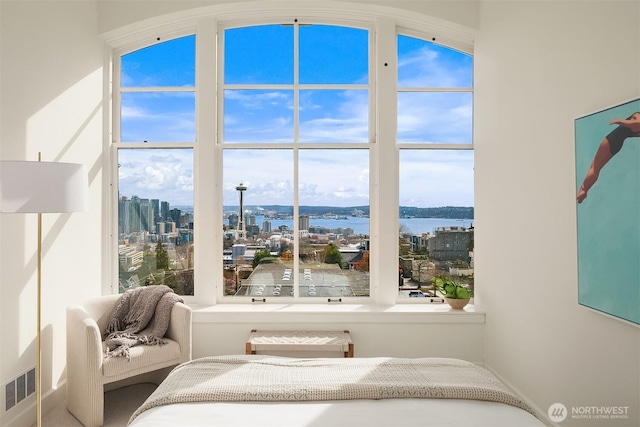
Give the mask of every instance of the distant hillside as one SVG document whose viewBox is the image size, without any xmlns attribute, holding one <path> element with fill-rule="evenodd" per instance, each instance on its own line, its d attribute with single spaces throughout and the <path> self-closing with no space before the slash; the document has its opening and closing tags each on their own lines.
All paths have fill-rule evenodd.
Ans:
<svg viewBox="0 0 640 427">
<path fill-rule="evenodd" d="M 400 213 L 400 217 L 408 218 L 412 217 L 421 218 L 438 218 L 461 219 L 474 219 L 474 207 L 457 207 L 453 206 L 437 207 L 428 208 L 406 207 L 401 206 L 399 211 Z"/>
<path fill-rule="evenodd" d="M 423 208 L 400 206 L 399 211 L 400 217 L 405 218 L 438 218 L 461 219 L 474 219 L 474 207 L 460 207 L 452 206 Z M 363 215 L 369 215 L 369 206 L 356 206 L 346 207 L 324 206 L 300 206 L 299 210 L 300 214 L 313 215 L 321 215 L 329 213 L 340 215 L 350 216 L 354 210 L 362 211 Z M 260 210 L 265 211 L 269 211 L 291 215 L 293 214 L 293 206 L 271 205 L 264 205 L 258 206 L 252 205 L 248 205 L 244 208 L 258 214 Z M 233 206 L 225 206 L 224 211 L 238 211 L 238 205 Z"/>
</svg>

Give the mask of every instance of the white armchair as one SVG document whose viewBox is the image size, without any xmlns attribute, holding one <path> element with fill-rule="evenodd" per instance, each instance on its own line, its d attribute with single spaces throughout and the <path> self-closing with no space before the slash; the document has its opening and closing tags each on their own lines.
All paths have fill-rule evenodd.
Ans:
<svg viewBox="0 0 640 427">
<path fill-rule="evenodd" d="M 173 306 L 169 326 L 164 338 L 166 345 L 140 345 L 130 348 L 130 359 L 119 357 L 104 358 L 102 336 L 111 313 L 120 295 L 110 295 L 89 300 L 81 305 L 67 307 L 67 409 L 87 427 L 103 426 L 104 412 L 104 391 L 130 384 L 145 382 L 160 383 L 168 373 L 168 369 L 191 359 L 192 315 L 191 309 L 183 303 L 177 303 Z"/>
</svg>

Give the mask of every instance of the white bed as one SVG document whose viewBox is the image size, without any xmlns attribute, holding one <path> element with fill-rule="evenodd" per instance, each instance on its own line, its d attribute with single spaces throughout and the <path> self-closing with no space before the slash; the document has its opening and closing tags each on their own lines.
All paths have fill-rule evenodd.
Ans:
<svg viewBox="0 0 640 427">
<path fill-rule="evenodd" d="M 277 427 L 367 426 L 380 427 L 399 426 L 540 427 L 545 425 L 535 417 L 528 406 L 487 370 L 471 363 L 455 359 L 431 358 L 417 359 L 381 358 L 309 359 L 245 355 L 202 358 L 178 366 L 134 414 L 129 423 L 130 427 L 199 426 L 233 427 L 244 426 Z"/>
</svg>

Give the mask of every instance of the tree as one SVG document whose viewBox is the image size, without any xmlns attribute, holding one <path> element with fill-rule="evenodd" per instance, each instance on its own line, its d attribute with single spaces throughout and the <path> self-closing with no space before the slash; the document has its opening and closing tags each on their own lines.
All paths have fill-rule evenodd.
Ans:
<svg viewBox="0 0 640 427">
<path fill-rule="evenodd" d="M 145 243 L 143 250 L 143 260 L 137 271 L 138 276 L 140 279 L 141 284 L 146 285 L 150 280 L 150 273 L 156 269 L 156 257 L 151 250 L 149 245 Z"/>
<path fill-rule="evenodd" d="M 293 246 L 289 244 L 287 240 L 283 239 L 281 239 L 280 242 L 280 253 L 281 255 L 287 252 L 292 251 L 293 247 Z"/>
<path fill-rule="evenodd" d="M 370 263 L 369 265 L 370 260 L 369 251 L 365 251 L 363 254 L 362 259 L 358 262 L 356 263 L 355 268 L 356 270 L 361 271 L 370 271 Z"/>
<path fill-rule="evenodd" d="M 252 263 L 252 267 L 255 269 L 258 265 L 262 259 L 266 258 L 271 256 L 270 251 L 268 248 L 263 248 L 255 253 Z"/>
<path fill-rule="evenodd" d="M 156 269 L 168 270 L 170 269 L 169 264 L 169 258 L 167 250 L 163 246 L 162 242 L 158 240 L 156 247 Z"/>
<path fill-rule="evenodd" d="M 178 285 L 177 279 L 174 271 L 168 272 L 170 271 L 165 271 L 162 283 L 163 284 L 169 287 L 175 292 L 177 291 Z"/>
<path fill-rule="evenodd" d="M 342 255 L 336 245 L 330 242 L 323 250 L 323 258 L 325 263 L 330 264 L 338 264 L 343 269 L 343 263 Z"/>
</svg>

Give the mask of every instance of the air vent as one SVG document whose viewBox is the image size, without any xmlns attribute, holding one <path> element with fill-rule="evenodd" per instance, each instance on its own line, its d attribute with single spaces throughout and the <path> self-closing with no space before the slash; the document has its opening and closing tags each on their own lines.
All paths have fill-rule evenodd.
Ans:
<svg viewBox="0 0 640 427">
<path fill-rule="evenodd" d="M 32 369 L 19 375 L 13 380 L 5 384 L 4 388 L 5 396 L 5 412 L 11 409 L 21 402 L 27 397 L 35 392 L 35 366 Z"/>
</svg>

